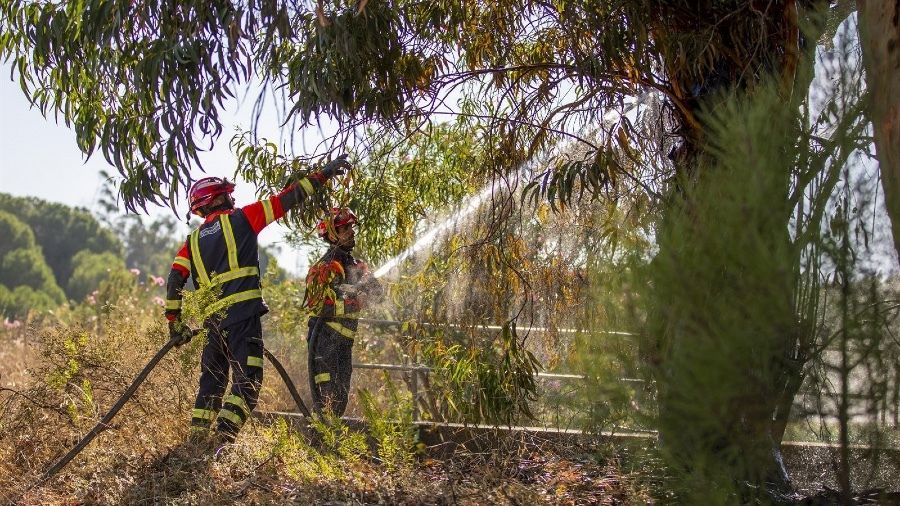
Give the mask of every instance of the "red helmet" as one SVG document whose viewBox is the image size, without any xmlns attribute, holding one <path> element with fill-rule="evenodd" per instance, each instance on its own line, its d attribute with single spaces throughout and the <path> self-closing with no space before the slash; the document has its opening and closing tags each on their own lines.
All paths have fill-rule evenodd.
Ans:
<svg viewBox="0 0 900 506">
<path fill-rule="evenodd" d="M 226 179 L 215 177 L 207 177 L 199 180 L 193 184 L 189 192 L 190 208 L 191 212 L 197 212 L 198 209 L 208 204 L 219 195 L 232 193 L 235 188 L 235 184 Z"/>
<path fill-rule="evenodd" d="M 353 225 L 358 223 L 358 218 L 349 208 L 332 208 L 329 214 L 317 224 L 316 229 L 319 236 L 324 239 L 329 235 L 329 228 L 336 229 L 336 228 L 347 225 Z M 332 226 L 329 227 L 329 221 Z"/>
</svg>

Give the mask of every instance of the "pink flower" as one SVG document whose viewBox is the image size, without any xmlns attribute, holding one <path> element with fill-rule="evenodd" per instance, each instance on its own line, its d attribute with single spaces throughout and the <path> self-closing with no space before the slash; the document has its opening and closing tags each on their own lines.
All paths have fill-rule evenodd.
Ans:
<svg viewBox="0 0 900 506">
<path fill-rule="evenodd" d="M 17 328 L 21 326 L 21 322 L 17 320 L 9 321 L 9 319 L 8 318 L 4 318 L 4 327 L 7 329 L 12 329 Z"/>
<path fill-rule="evenodd" d="M 153 298 L 153 302 L 158 305 L 161 306 L 165 306 L 165 300 L 158 296 L 156 296 Z"/>
<path fill-rule="evenodd" d="M 87 297 L 87 302 L 91 304 L 95 304 L 96 303 L 96 299 L 94 294 L 92 294 Z"/>
<path fill-rule="evenodd" d="M 164 278 L 156 276 L 151 275 L 150 278 L 152 283 L 158 286 L 162 286 L 166 283 L 165 282 Z"/>
<path fill-rule="evenodd" d="M 136 268 L 131 268 L 133 269 L 129 269 L 129 272 L 136 276 L 139 276 L 141 272 L 140 270 Z"/>
</svg>

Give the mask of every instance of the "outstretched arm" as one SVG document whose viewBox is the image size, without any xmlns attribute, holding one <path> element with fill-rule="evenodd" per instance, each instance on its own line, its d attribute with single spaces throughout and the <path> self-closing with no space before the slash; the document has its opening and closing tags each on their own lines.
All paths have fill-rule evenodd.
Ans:
<svg viewBox="0 0 900 506">
<path fill-rule="evenodd" d="M 326 181 L 332 177 L 343 174 L 351 166 L 346 160 L 346 155 L 342 155 L 324 166 L 322 170 L 302 178 L 286 187 L 282 192 L 269 198 L 249 205 L 242 208 L 250 223 L 255 233 L 259 233 L 265 227 L 284 216 L 288 211 L 303 204 L 312 196 L 322 190 Z"/>
<path fill-rule="evenodd" d="M 168 321 L 170 339 L 178 346 L 188 343 L 194 334 L 180 321 L 182 302 L 182 290 L 190 274 L 190 256 L 186 242 L 179 251 L 174 260 L 168 277 L 165 316 Z"/>
</svg>

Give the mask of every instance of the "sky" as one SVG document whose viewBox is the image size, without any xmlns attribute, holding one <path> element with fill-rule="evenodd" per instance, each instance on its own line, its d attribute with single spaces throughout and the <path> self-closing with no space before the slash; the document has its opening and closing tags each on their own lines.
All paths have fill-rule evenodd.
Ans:
<svg viewBox="0 0 900 506">
<path fill-rule="evenodd" d="M 32 109 L 17 81 L 10 81 L 10 65 L 0 63 L 0 192 L 21 196 L 33 196 L 49 201 L 96 210 L 102 181 L 100 171 L 115 172 L 99 152 L 87 160 L 77 147 L 74 130 L 69 129 L 62 120 L 45 119 L 37 109 Z M 249 128 L 254 95 L 243 104 L 233 99 L 223 117 L 223 133 L 212 150 L 200 155 L 207 175 L 234 178 L 236 159 L 227 146 L 236 127 Z M 261 244 L 279 246 L 281 251 L 278 255 L 279 264 L 293 274 L 306 273 L 308 253 L 295 251 L 282 240 L 286 229 L 276 223 L 264 229 L 259 238 Z M 273 110 L 264 110 L 260 135 L 275 139 L 279 138 L 278 124 Z M 244 205 L 255 200 L 255 188 L 238 180 L 235 196 L 238 205 Z M 299 149 L 306 149 L 322 137 L 316 132 L 307 132 L 299 140 Z M 148 207 L 152 216 L 173 213 L 168 207 Z M 183 223 L 187 205 L 183 200 L 179 205 L 178 220 Z M 198 179 L 204 175 L 197 173 L 194 177 Z"/>
</svg>

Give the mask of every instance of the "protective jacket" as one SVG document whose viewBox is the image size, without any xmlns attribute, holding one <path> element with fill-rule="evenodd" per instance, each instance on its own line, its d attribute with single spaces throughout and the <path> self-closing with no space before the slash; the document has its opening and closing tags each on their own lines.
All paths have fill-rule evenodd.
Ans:
<svg viewBox="0 0 900 506">
<path fill-rule="evenodd" d="M 169 321 L 174 320 L 180 315 L 182 303 L 181 292 L 189 276 L 196 287 L 214 284 L 222 287 L 221 297 L 210 310 L 224 311 L 224 317 L 217 322 L 220 326 L 225 327 L 251 317 L 264 315 L 268 310 L 261 292 L 257 235 L 267 226 L 283 216 L 306 197 L 313 194 L 323 181 L 322 177 L 315 174 L 287 188 L 279 194 L 238 209 L 219 210 L 208 215 L 200 226 L 190 234 L 173 261 L 168 284 L 165 316 Z"/>
<path fill-rule="evenodd" d="M 310 268 L 306 281 L 306 305 L 312 309 L 314 315 L 308 324 L 312 327 L 321 323 L 339 334 L 352 340 L 355 335 L 358 325 L 355 314 L 362 308 L 355 292 L 356 286 L 367 272 L 366 264 L 355 259 L 351 253 L 337 246 L 331 246 L 324 256 Z"/>
</svg>

